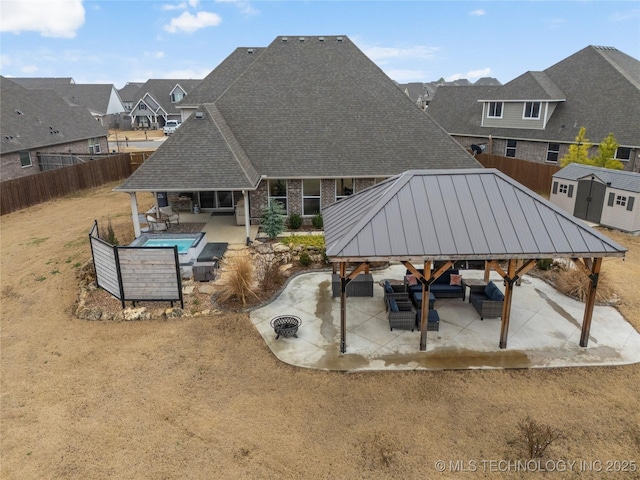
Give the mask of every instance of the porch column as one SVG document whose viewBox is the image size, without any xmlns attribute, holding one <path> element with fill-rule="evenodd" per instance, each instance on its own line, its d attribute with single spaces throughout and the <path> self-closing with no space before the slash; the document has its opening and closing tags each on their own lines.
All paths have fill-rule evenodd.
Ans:
<svg viewBox="0 0 640 480">
<path fill-rule="evenodd" d="M 591 262 L 589 275 L 590 282 L 590 286 L 586 301 L 585 302 L 585 310 L 583 318 L 583 322 L 580 341 L 580 347 L 587 347 L 589 338 L 590 330 L 597 289 L 598 279 L 602 261 L 602 258 L 595 258 L 593 262 Z"/>
<path fill-rule="evenodd" d="M 246 238 L 246 245 L 249 246 L 251 242 L 250 235 L 250 219 L 249 208 L 250 210 L 249 201 L 249 196 L 247 190 L 242 190 L 244 201 L 244 214 L 245 218 Z"/>
<path fill-rule="evenodd" d="M 138 215 L 139 215 L 138 211 L 136 193 L 131 191 L 130 196 L 131 205 L 132 219 L 134 228 L 134 232 L 135 238 L 141 237 L 141 229 Z"/>
</svg>

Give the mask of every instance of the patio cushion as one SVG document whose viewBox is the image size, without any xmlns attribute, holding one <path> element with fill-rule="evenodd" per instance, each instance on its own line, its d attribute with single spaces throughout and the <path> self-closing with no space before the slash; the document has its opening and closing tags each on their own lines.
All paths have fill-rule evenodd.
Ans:
<svg viewBox="0 0 640 480">
<path fill-rule="evenodd" d="M 497 287 L 491 280 L 487 285 L 484 290 L 484 294 L 489 298 L 491 298 L 494 291 L 495 289 L 496 291 Z"/>
<path fill-rule="evenodd" d="M 394 293 L 394 292 L 389 281 L 385 281 L 384 284 L 384 289 L 386 293 Z"/>
<path fill-rule="evenodd" d="M 490 298 L 493 301 L 502 301 L 504 300 L 504 296 L 502 292 L 496 287 L 493 291 Z"/>
<path fill-rule="evenodd" d="M 393 298 L 389 298 L 389 307 L 390 311 L 395 312 L 400 312 L 399 307 L 395 299 Z"/>
</svg>

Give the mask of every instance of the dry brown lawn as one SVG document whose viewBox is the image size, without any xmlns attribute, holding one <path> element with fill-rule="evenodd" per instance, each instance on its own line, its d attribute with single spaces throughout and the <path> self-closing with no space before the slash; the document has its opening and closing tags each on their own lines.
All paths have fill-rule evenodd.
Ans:
<svg viewBox="0 0 640 480">
<path fill-rule="evenodd" d="M 566 437 L 548 447 L 545 458 L 553 460 L 610 462 L 640 460 L 640 366 L 565 369 L 359 373 L 351 374 L 306 370 L 284 365 L 274 358 L 245 314 L 227 314 L 136 322 L 91 322 L 73 317 L 78 288 L 75 271 L 90 258 L 88 231 L 95 218 L 104 223 L 109 215 L 118 229 L 128 228 L 129 197 L 112 191 L 114 184 L 1 217 L 1 452 L 1 479 L 82 479 L 341 478 L 396 478 L 401 479 L 452 478 L 449 461 L 475 462 L 458 465 L 475 471 L 462 477 L 542 478 L 541 474 L 490 471 L 500 467 L 481 462 L 526 459 L 524 443 L 516 425 L 528 416 L 560 430 Z M 606 260 L 603 265 L 622 300 L 619 311 L 639 329 L 640 238 L 609 231 L 609 235 L 630 249 L 626 260 Z M 564 478 L 604 478 L 603 472 L 573 473 L 560 475 Z M 606 476 L 606 478 L 638 478 L 638 472 Z M 435 461 L 446 461 L 444 474 L 436 472 Z"/>
</svg>

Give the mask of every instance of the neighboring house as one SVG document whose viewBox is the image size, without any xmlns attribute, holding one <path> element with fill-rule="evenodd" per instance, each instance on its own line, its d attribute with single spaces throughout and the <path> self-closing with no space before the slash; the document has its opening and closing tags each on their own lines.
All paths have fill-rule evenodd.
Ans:
<svg viewBox="0 0 640 480">
<path fill-rule="evenodd" d="M 638 198 L 640 194 L 640 174 L 631 172 L 608 169 L 575 163 L 571 163 L 553 175 L 553 182 L 549 200 L 576 217 L 594 223 L 628 232 L 636 233 L 640 232 L 640 202 Z"/>
<path fill-rule="evenodd" d="M 61 81 L 63 79 L 31 78 L 9 78 L 14 82 L 28 89 L 45 89 L 54 91 L 71 106 L 82 106 L 88 109 L 92 116 L 102 125 L 108 128 L 119 128 L 121 117 L 125 109 L 117 90 L 113 84 L 78 84 L 72 81 L 68 83 Z"/>
<path fill-rule="evenodd" d="M 150 79 L 140 87 L 133 97 L 133 105 L 130 112 L 132 127 L 136 129 L 162 129 L 167 120 L 174 120 L 183 121 L 179 110 L 176 105 L 187 96 L 200 84 L 201 80 L 179 79 Z"/>
<path fill-rule="evenodd" d="M 0 179 L 5 180 L 33 174 L 48 169 L 45 157 L 54 155 L 67 157 L 108 153 L 107 129 L 94 120 L 85 107 L 68 105 L 58 94 L 50 90 L 29 90 L 4 77 L 0 77 L 0 139 L 1 143 L 0 156 Z"/>
<path fill-rule="evenodd" d="M 144 82 L 127 82 L 127 84 L 122 88 L 118 90 L 121 99 L 126 112 L 128 113 L 132 110 L 134 102 L 134 98 L 139 90 L 144 84 Z"/>
<path fill-rule="evenodd" d="M 622 162 L 626 171 L 640 171 L 640 61 L 612 47 L 589 46 L 543 71 L 529 71 L 502 86 L 439 87 L 430 104 L 428 112 L 442 127 L 467 148 L 474 144 L 487 146 L 485 153 L 556 165 L 566 153 L 570 145 L 574 144 L 580 128 L 585 126 L 587 138 L 594 144 L 589 155 L 597 153 L 597 145 L 612 132 L 619 144 L 615 157 Z"/>
<path fill-rule="evenodd" d="M 461 79 L 449 82 L 443 80 L 434 82 L 414 82 L 406 84 L 399 84 L 399 86 L 420 108 L 424 109 L 428 108 L 429 104 L 439 86 L 469 86 L 473 85 L 478 86 L 492 86 L 501 85 L 497 79 L 490 77 L 482 77 L 473 84 L 465 79 Z"/>
<path fill-rule="evenodd" d="M 481 165 L 404 94 L 393 81 L 345 36 L 277 37 L 266 49 L 238 49 L 203 81 L 198 90 L 202 102 L 177 131 L 116 190 L 131 193 L 146 191 L 167 193 L 168 199 L 190 197 L 204 211 L 233 211 L 237 201 L 243 197 L 246 224 L 259 222 L 266 207 L 272 202 L 281 202 L 288 215 L 299 214 L 309 219 L 323 207 L 396 174 L 413 169 L 452 169 L 475 168 Z M 132 211 L 135 226 L 138 212 Z"/>
</svg>

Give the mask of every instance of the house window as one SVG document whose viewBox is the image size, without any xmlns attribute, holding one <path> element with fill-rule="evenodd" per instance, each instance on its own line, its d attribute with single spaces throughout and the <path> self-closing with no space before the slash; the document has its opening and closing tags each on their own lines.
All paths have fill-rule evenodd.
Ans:
<svg viewBox="0 0 640 480">
<path fill-rule="evenodd" d="M 566 194 L 568 191 L 568 185 L 566 184 L 560 184 L 559 187 L 559 193 L 561 193 Z"/>
<path fill-rule="evenodd" d="M 89 139 L 89 153 L 92 154 L 97 154 L 101 153 L 100 143 L 98 138 L 92 138 L 94 139 Z"/>
<path fill-rule="evenodd" d="M 616 197 L 616 205 L 618 205 L 624 207 L 626 206 L 627 202 L 627 198 L 626 196 L 618 195 Z"/>
<path fill-rule="evenodd" d="M 286 180 L 280 180 L 268 180 L 268 203 L 270 206 L 273 201 L 277 201 L 281 204 L 285 211 L 287 211 L 287 184 Z"/>
<path fill-rule="evenodd" d="M 516 156 L 516 150 L 517 142 L 518 141 L 509 139 L 506 146 L 505 156 L 515 158 Z"/>
<path fill-rule="evenodd" d="M 503 102 L 489 102 L 489 107 L 487 116 L 493 118 L 502 118 L 502 114 Z"/>
<path fill-rule="evenodd" d="M 306 179 L 302 181 L 303 209 L 303 216 L 313 216 L 320 212 L 320 179 Z"/>
<path fill-rule="evenodd" d="M 341 178 L 336 180 L 336 200 L 339 200 L 353 194 L 355 190 L 355 182 L 353 178 Z"/>
<path fill-rule="evenodd" d="M 175 103 L 179 102 L 184 98 L 185 94 L 181 91 L 175 91 L 175 92 L 171 94 L 171 99 L 173 103 Z"/>
<path fill-rule="evenodd" d="M 540 102 L 525 102 L 524 113 L 524 118 L 535 119 L 540 119 L 540 109 L 541 105 Z"/>
<path fill-rule="evenodd" d="M 21 167 L 28 167 L 32 166 L 32 160 L 31 162 L 30 152 L 26 151 L 23 151 L 19 152 L 20 157 Z"/>
<path fill-rule="evenodd" d="M 560 144 L 556 143 L 549 143 L 548 146 L 546 162 L 558 163 L 559 154 Z"/>
<path fill-rule="evenodd" d="M 631 148 L 627 147 L 618 147 L 616 151 L 616 153 L 615 158 L 619 160 L 624 160 L 628 161 L 631 157 Z"/>
<path fill-rule="evenodd" d="M 142 103 L 140 103 L 139 108 L 139 110 L 146 110 L 147 108 L 146 104 Z"/>
</svg>

